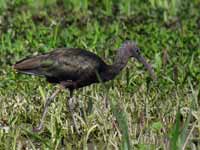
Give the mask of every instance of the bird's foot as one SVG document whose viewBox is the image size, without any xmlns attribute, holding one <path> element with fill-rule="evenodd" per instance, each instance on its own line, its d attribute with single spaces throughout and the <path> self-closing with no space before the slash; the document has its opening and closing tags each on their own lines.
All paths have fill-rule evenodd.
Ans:
<svg viewBox="0 0 200 150">
<path fill-rule="evenodd" d="M 33 132 L 40 132 L 42 130 L 43 126 L 41 125 L 39 125 L 39 126 L 32 129 Z"/>
</svg>

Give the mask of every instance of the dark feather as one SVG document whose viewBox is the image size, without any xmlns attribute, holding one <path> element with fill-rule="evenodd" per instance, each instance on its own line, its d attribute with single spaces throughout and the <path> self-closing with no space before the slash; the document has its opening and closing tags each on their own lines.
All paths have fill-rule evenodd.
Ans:
<svg viewBox="0 0 200 150">
<path fill-rule="evenodd" d="M 117 54 L 116 59 L 113 65 L 107 65 L 100 57 L 93 53 L 83 49 L 75 48 L 60 48 L 48 53 L 41 55 L 35 56 L 31 58 L 27 58 L 20 61 L 15 64 L 14 67 L 17 71 L 23 73 L 36 75 L 45 76 L 49 82 L 54 83 L 58 83 L 62 84 L 64 82 L 69 82 L 66 84 L 66 88 L 74 89 L 82 87 L 94 83 L 99 82 L 99 77 L 104 82 L 112 79 L 124 68 L 128 61 L 129 57 L 134 57 L 144 64 L 145 66 L 150 72 L 153 76 L 153 71 L 150 65 L 146 62 L 144 58 L 140 56 L 139 49 L 134 42 L 125 42 L 121 48 L 119 49 Z"/>
<path fill-rule="evenodd" d="M 45 76 L 49 82 L 56 83 L 63 81 L 71 80 L 72 81 L 79 81 L 80 85 L 80 86 L 84 84 L 90 84 L 90 82 L 95 82 L 99 81 L 97 80 L 95 71 L 100 72 L 107 66 L 101 59 L 101 58 L 94 54 L 88 51 L 81 49 L 69 48 L 71 49 L 64 48 L 60 48 L 46 54 L 24 59 L 18 62 L 14 65 L 14 68 L 19 72 L 27 74 L 40 75 Z M 84 79 L 84 83 L 82 82 Z"/>
</svg>

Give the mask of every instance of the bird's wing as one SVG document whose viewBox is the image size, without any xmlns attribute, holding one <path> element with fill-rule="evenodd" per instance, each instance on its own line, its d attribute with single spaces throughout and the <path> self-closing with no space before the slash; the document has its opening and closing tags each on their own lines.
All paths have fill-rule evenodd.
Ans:
<svg viewBox="0 0 200 150">
<path fill-rule="evenodd" d="M 81 49 L 58 49 L 56 50 L 51 52 L 47 54 L 42 55 L 27 59 L 23 60 L 18 63 L 18 68 L 19 69 L 15 68 L 21 72 L 29 74 L 41 75 L 61 81 L 64 80 L 73 80 L 75 81 L 80 79 L 81 78 L 88 78 L 94 75 L 95 71 L 99 70 L 100 66 L 103 62 L 99 57 L 92 53 Z"/>
<path fill-rule="evenodd" d="M 75 80 L 73 81 L 79 80 L 84 78 L 84 79 L 92 77 L 96 75 L 96 72 L 99 72 L 100 70 L 105 64 L 98 56 L 88 51 L 81 49 L 60 49 L 56 51 L 49 55 L 49 59 L 46 59 L 49 61 L 54 60 L 54 64 L 50 67 L 49 68 L 47 72 L 48 72 L 50 76 L 50 71 L 52 77 L 58 78 L 62 80 L 67 80 L 65 79 L 71 80 Z"/>
</svg>

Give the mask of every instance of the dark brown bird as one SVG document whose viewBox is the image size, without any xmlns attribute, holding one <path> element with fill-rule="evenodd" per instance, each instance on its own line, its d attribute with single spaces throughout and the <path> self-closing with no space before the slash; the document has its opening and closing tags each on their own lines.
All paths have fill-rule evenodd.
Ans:
<svg viewBox="0 0 200 150">
<path fill-rule="evenodd" d="M 69 89 L 70 93 L 69 107 L 72 114 L 73 122 L 76 129 L 78 131 L 73 113 L 73 107 L 72 98 L 74 89 L 77 89 L 94 83 L 105 82 L 114 79 L 116 75 L 118 75 L 121 70 L 125 67 L 130 57 L 134 57 L 143 64 L 150 73 L 153 79 L 156 78 L 153 71 L 151 65 L 146 62 L 144 58 L 140 54 L 140 50 L 134 42 L 130 41 L 125 41 L 122 45 L 118 50 L 116 57 L 115 62 L 111 65 L 106 64 L 100 57 L 95 54 L 80 48 L 60 48 L 53 51 L 45 54 L 23 59 L 15 64 L 14 67 L 18 72 L 27 74 L 43 76 L 47 79 L 48 82 L 60 84 L 64 88 Z M 60 92 L 60 88 L 53 93 L 51 97 L 47 99 L 42 117 L 39 126 L 34 131 L 39 131 L 42 129 L 43 123 L 48 107 L 55 96 Z"/>
</svg>

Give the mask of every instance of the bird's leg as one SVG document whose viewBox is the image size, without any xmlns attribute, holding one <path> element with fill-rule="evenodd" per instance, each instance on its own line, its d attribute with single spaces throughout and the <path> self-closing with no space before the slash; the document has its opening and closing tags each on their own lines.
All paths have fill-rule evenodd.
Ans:
<svg viewBox="0 0 200 150">
<path fill-rule="evenodd" d="M 106 91 L 105 91 L 104 104 L 104 109 L 108 109 L 109 103 L 108 98 L 109 88 L 106 88 L 105 86 Z"/>
<path fill-rule="evenodd" d="M 104 108 L 107 109 L 108 107 L 108 97 L 106 93 L 106 96 L 104 98 Z"/>
<path fill-rule="evenodd" d="M 74 126 L 77 133 L 80 134 L 79 130 L 78 129 L 78 128 L 74 114 L 74 108 L 73 95 L 73 90 L 70 90 L 70 98 L 68 102 L 70 112 L 72 116 L 73 122 L 73 126 Z"/>
<path fill-rule="evenodd" d="M 34 132 L 38 132 L 41 131 L 41 130 L 43 126 L 44 119 L 45 117 L 49 106 L 55 97 L 60 91 L 62 89 L 58 88 L 49 98 L 47 98 L 43 112 L 42 117 L 38 126 L 39 127 L 34 128 L 33 130 Z"/>
</svg>

